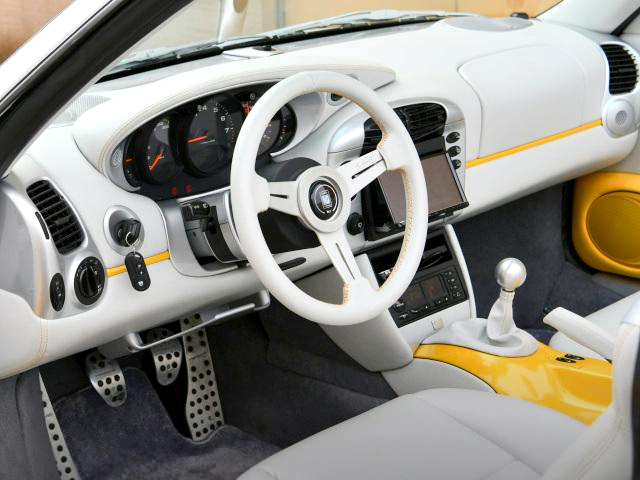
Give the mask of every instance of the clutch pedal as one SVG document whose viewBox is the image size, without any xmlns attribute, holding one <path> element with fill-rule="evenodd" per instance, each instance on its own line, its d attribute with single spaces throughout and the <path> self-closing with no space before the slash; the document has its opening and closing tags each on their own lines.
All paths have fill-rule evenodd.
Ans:
<svg viewBox="0 0 640 480">
<path fill-rule="evenodd" d="M 177 377 L 182 364 L 183 354 L 183 348 L 178 338 L 166 341 L 152 348 L 151 351 L 156 373 L 156 377 L 159 384 L 165 386 L 169 385 L 175 381 Z M 161 327 L 149 331 L 146 337 L 147 343 L 154 343 L 175 334 L 167 328 Z"/>
<path fill-rule="evenodd" d="M 46 427 L 59 474 L 60 480 L 80 480 L 77 468 L 71 456 L 64 438 L 56 415 L 54 411 L 44 383 L 41 376 L 39 378 Z"/>
<path fill-rule="evenodd" d="M 92 385 L 97 392 L 109 406 L 114 407 L 120 406 L 125 402 L 127 395 L 125 379 L 122 370 L 117 361 L 108 359 L 96 350 L 88 354 L 85 361 L 86 370 Z"/>
<path fill-rule="evenodd" d="M 191 436 L 194 441 L 201 441 L 218 428 L 224 424 L 224 420 L 208 341 L 205 329 L 203 328 L 192 332 L 182 337 L 184 346 L 188 381 L 188 391 L 186 400 L 185 413 Z M 196 314 L 182 320 L 180 324 L 183 331 L 203 323 L 200 315 Z"/>
</svg>

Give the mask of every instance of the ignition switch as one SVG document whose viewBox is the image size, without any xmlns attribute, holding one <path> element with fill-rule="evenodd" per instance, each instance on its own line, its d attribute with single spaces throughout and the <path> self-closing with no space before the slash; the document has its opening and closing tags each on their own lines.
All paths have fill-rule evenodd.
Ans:
<svg viewBox="0 0 640 480">
<path fill-rule="evenodd" d="M 132 218 L 120 221 L 116 224 L 114 232 L 114 238 L 118 244 L 124 247 L 130 247 L 137 241 L 140 235 L 141 225 L 139 221 Z"/>
</svg>

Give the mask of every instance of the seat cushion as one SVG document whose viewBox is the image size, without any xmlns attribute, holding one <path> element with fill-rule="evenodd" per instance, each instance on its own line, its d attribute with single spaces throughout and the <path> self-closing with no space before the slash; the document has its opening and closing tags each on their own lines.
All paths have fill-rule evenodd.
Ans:
<svg viewBox="0 0 640 480">
<path fill-rule="evenodd" d="M 586 317 L 615 338 L 622 320 L 636 302 L 640 301 L 640 291 L 622 299 Z M 549 346 L 557 350 L 583 356 L 601 359 L 602 358 L 599 354 L 583 346 L 572 340 L 559 331 L 558 333 L 554 334 L 550 341 Z"/>
<path fill-rule="evenodd" d="M 414 394 L 404 395 L 372 410 L 317 434 L 270 457 L 241 476 L 240 480 L 299 480 L 378 479 L 382 480 L 449 479 L 461 480 L 484 479 L 538 479 L 560 453 L 584 431 L 584 425 L 553 410 L 528 402 L 491 393 L 457 389 L 434 389 Z"/>
</svg>

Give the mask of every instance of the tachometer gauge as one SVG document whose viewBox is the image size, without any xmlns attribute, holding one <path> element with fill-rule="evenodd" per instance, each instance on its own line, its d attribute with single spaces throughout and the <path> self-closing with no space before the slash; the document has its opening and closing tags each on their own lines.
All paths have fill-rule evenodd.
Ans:
<svg viewBox="0 0 640 480">
<path fill-rule="evenodd" d="M 242 116 L 239 105 L 234 98 L 227 95 L 218 95 L 199 102 L 195 107 L 195 112 L 188 123 L 186 131 L 186 155 L 187 165 L 192 174 L 199 176 L 208 176 L 229 165 L 242 121 Z"/>
<path fill-rule="evenodd" d="M 136 159 L 139 171 L 141 171 L 144 177 L 152 183 L 161 184 L 172 178 L 176 173 L 178 169 L 171 147 L 169 137 L 171 125 L 171 120 L 169 116 L 161 117 L 150 129 L 145 129 L 141 131 L 140 136 L 136 144 L 136 149 L 139 153 Z"/>
</svg>

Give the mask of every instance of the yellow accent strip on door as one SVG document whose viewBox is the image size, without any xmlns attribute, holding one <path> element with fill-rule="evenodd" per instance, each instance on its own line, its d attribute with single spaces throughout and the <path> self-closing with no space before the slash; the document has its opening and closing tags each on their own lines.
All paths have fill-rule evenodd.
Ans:
<svg viewBox="0 0 640 480">
<path fill-rule="evenodd" d="M 598 119 L 583 125 L 549 136 L 527 143 L 511 148 L 483 157 L 477 158 L 466 163 L 466 167 L 470 168 L 510 155 L 532 148 L 557 140 L 561 139 L 574 134 L 593 128 L 597 127 L 602 125 L 602 120 Z"/>
<path fill-rule="evenodd" d="M 504 357 L 493 355 L 463 347 L 440 344 L 422 344 L 416 351 L 413 357 L 439 361 L 452 365 L 472 374 L 486 383 L 497 393 L 533 402 L 556 410 L 587 424 L 591 424 L 610 404 L 612 397 L 612 365 L 607 361 L 590 358 L 576 359 L 567 358 L 564 352 L 559 351 L 539 342 L 537 351 L 532 355 L 524 357 Z"/>
<path fill-rule="evenodd" d="M 158 254 L 148 257 L 144 259 L 146 265 L 149 265 L 170 259 L 170 255 L 168 251 L 165 251 Z M 111 267 L 106 269 L 107 276 L 110 277 L 121 274 L 127 272 L 125 264 L 114 267 Z"/>
</svg>

